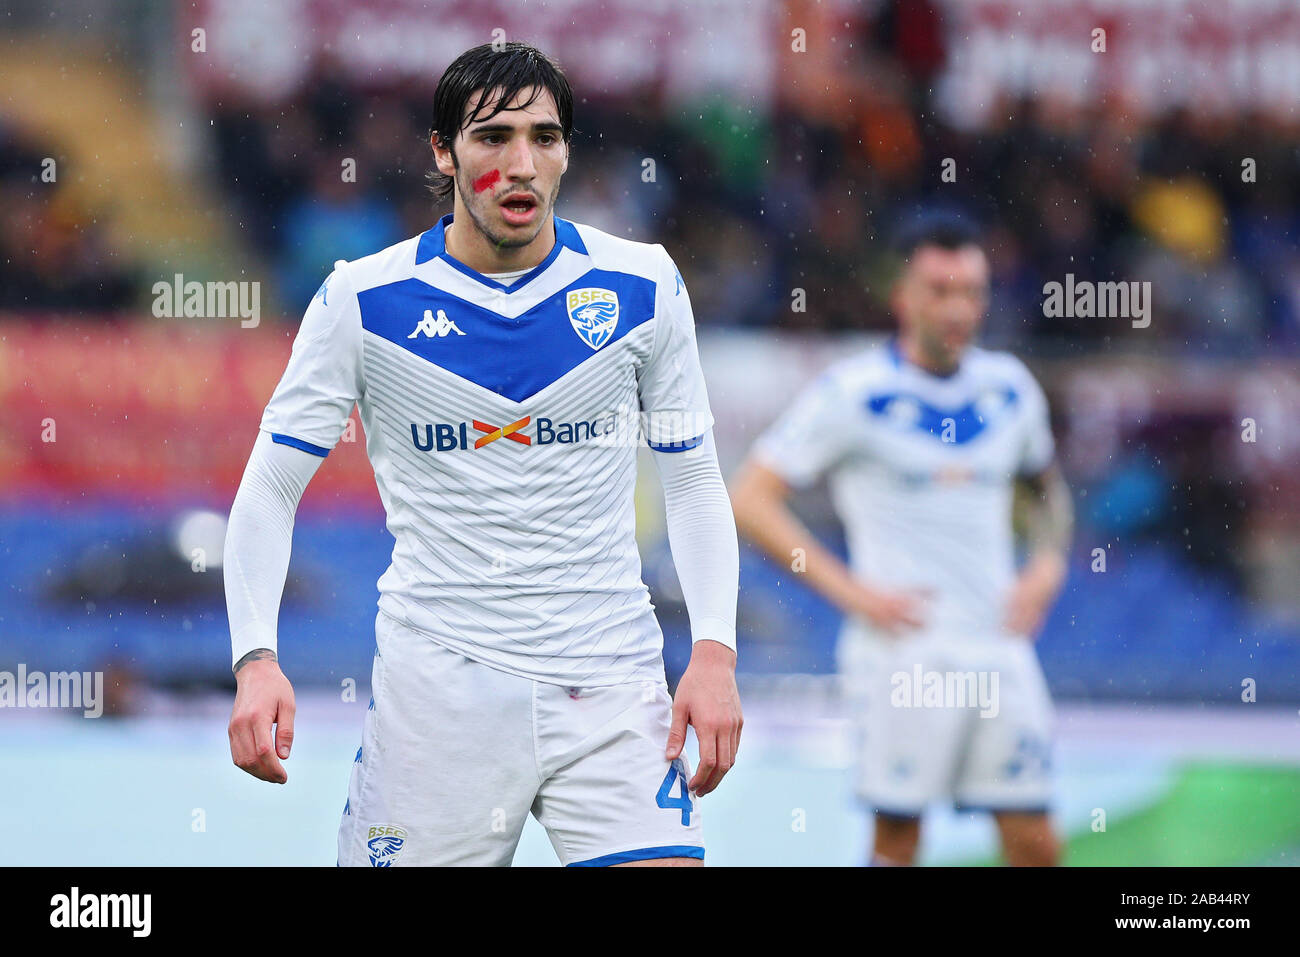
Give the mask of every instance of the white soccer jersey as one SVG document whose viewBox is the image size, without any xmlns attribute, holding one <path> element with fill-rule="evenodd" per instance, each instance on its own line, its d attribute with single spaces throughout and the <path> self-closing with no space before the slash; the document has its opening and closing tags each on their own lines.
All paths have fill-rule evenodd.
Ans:
<svg viewBox="0 0 1300 957">
<path fill-rule="evenodd" d="M 278 441 L 324 457 L 339 439 L 355 401 L 360 409 L 370 459 L 395 545 L 391 565 L 378 582 L 380 610 L 462 655 L 524 677 L 572 686 L 593 686 L 662 675 L 662 637 L 641 573 L 632 503 L 641 430 L 654 447 L 669 451 L 696 445 L 713 423 L 699 361 L 689 296 L 666 250 L 555 218 L 556 245 L 545 261 L 508 286 L 480 274 L 448 256 L 444 243 L 450 214 L 429 231 L 370 256 L 336 264 L 306 312 L 287 368 L 260 423 Z"/>
<path fill-rule="evenodd" d="M 1013 355 L 970 348 L 950 377 L 936 376 L 904 360 L 895 340 L 835 363 L 814 382 L 757 442 L 754 456 L 796 488 L 809 485 L 826 473 L 836 510 L 845 526 L 852 570 L 871 586 L 921 591 L 927 594 L 925 633 L 954 638 L 992 636 L 1002 633 L 1006 594 L 1015 574 L 1011 513 L 1014 476 L 1038 474 L 1051 463 L 1054 451 L 1045 396 L 1027 368 Z"/>
</svg>

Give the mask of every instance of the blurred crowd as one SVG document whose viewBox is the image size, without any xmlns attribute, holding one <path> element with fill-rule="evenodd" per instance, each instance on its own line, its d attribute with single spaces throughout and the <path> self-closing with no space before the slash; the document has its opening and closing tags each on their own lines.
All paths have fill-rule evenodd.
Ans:
<svg viewBox="0 0 1300 957">
<path fill-rule="evenodd" d="M 983 226 L 995 271 L 986 342 L 1066 354 L 1121 339 L 1127 348 L 1199 355 L 1252 355 L 1300 348 L 1300 224 L 1294 163 L 1297 129 L 1263 113 L 1216 121 L 1187 111 L 1138 119 L 1119 101 L 1084 110 L 1041 100 L 1007 101 L 991 127 L 966 132 L 940 120 L 929 90 L 944 57 L 938 23 L 901 27 L 886 16 L 863 20 L 861 42 L 826 96 L 787 95 L 762 115 L 724 98 L 668 107 L 651 96 L 631 102 L 579 97 L 571 164 L 559 202 L 559 215 L 669 247 L 688 282 L 700 325 L 774 327 L 801 330 L 888 329 L 891 234 L 899 222 L 921 210 L 946 209 Z M 272 106 L 216 108 L 216 168 L 259 252 L 275 261 L 286 311 L 295 316 L 335 259 L 359 256 L 426 229 L 444 212 L 422 186 L 429 167 L 430 90 L 360 91 L 344 83 L 326 66 L 301 98 Z M 1121 320 L 1045 317 L 1043 285 L 1067 277 L 1096 281 L 1150 281 L 1156 322 L 1142 331 Z M 346 158 L 356 162 L 355 183 L 340 175 Z"/>
<path fill-rule="evenodd" d="M 877 4 L 850 26 L 856 33 L 836 58 L 784 57 L 776 102 L 761 112 L 727 97 L 671 104 L 652 92 L 635 100 L 605 100 L 579 88 L 571 165 L 557 209 L 561 216 L 669 247 L 690 287 L 700 325 L 822 330 L 889 329 L 890 236 L 899 222 L 920 210 L 944 209 L 968 216 L 985 229 L 995 275 L 986 342 L 1034 353 L 1076 354 L 1120 339 L 1126 351 L 1245 356 L 1300 350 L 1300 219 L 1294 166 L 1297 126 L 1262 112 L 1219 121 L 1189 111 L 1141 117 L 1116 98 L 1082 110 L 1042 99 L 1010 100 L 989 111 L 994 123 L 972 130 L 946 120 L 935 92 L 947 55 L 942 25 L 929 4 L 899 0 Z M 270 296 L 293 322 L 335 260 L 363 255 L 428 228 L 444 211 L 425 188 L 432 88 L 359 88 L 326 60 L 296 98 L 271 104 L 229 99 L 204 105 L 212 150 L 207 166 L 253 260 L 269 264 Z M 92 211 L 77 209 L 37 181 L 40 158 L 50 150 L 0 126 L 0 204 L 5 218 L 0 259 L 0 308 L 116 310 L 132 301 L 131 273 L 117 264 Z M 1122 320 L 1044 316 L 1044 283 L 1065 281 L 1069 273 L 1077 280 L 1151 282 L 1154 323 L 1141 331 Z"/>
<path fill-rule="evenodd" d="M 139 280 L 106 237 L 103 221 L 69 190 L 70 165 L 55 145 L 0 118 L 0 313 L 33 310 L 73 313 L 115 312 L 131 305 L 138 295 Z"/>
</svg>

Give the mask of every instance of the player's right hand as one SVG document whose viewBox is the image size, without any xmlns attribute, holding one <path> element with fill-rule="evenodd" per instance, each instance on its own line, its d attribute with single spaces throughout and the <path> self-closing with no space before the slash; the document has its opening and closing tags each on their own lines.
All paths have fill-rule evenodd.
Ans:
<svg viewBox="0 0 1300 957">
<path fill-rule="evenodd" d="M 293 739 L 295 704 L 292 686 L 275 660 L 257 660 L 244 663 L 237 673 L 237 692 L 228 731 L 233 764 L 261 780 L 284 784 L 287 780 L 287 774 L 279 759 L 289 757 Z"/>
<path fill-rule="evenodd" d="M 844 609 L 847 613 L 863 617 L 891 636 L 901 636 L 904 632 L 921 627 L 924 623 L 923 604 L 924 596 L 918 592 L 889 591 L 872 588 L 858 583 L 848 597 L 848 606 Z"/>
</svg>

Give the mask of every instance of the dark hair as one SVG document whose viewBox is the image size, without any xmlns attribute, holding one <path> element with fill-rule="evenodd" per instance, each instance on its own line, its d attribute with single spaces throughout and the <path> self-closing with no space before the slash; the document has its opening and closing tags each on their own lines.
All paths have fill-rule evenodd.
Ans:
<svg viewBox="0 0 1300 957">
<path fill-rule="evenodd" d="M 472 122 L 489 119 L 501 112 L 522 91 L 531 91 L 531 96 L 522 106 L 532 105 L 546 90 L 554 98 L 566 143 L 570 140 L 573 127 L 573 94 L 567 79 L 556 62 L 534 47 L 520 42 L 509 42 L 498 46 L 491 43 L 480 45 L 464 52 L 448 67 L 440 79 L 434 95 L 434 124 L 429 134 L 450 149 L 458 134 Z M 449 196 L 454 188 L 454 179 L 435 169 L 429 173 L 430 188 L 440 200 Z M 468 105 L 478 90 L 486 97 L 496 92 L 496 101 L 478 102 L 474 115 L 466 116 Z M 485 106 L 493 107 L 484 114 Z"/>
<path fill-rule="evenodd" d="M 891 246 L 900 268 L 909 261 L 918 249 L 928 246 L 936 246 L 949 251 L 980 244 L 981 234 L 978 228 L 962 217 L 949 214 L 931 214 L 913 219 L 905 223 L 897 230 Z"/>
</svg>

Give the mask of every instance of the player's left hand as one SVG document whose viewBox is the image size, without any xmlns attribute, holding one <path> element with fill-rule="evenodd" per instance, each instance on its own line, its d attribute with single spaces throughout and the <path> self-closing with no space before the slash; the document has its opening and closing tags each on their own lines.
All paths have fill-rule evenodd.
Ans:
<svg viewBox="0 0 1300 957">
<path fill-rule="evenodd" d="M 743 719 L 734 672 L 737 654 L 718 641 L 702 640 L 694 644 L 690 662 L 678 685 L 672 711 L 672 720 L 665 756 L 670 761 L 679 756 L 685 744 L 687 724 L 694 727 L 699 747 L 700 764 L 687 788 L 699 797 L 714 790 L 734 764 L 743 725 Z"/>
<path fill-rule="evenodd" d="M 1042 552 L 1027 563 L 1012 588 L 1007 602 L 1004 626 L 1011 633 L 1036 639 L 1048 613 L 1065 579 L 1066 567 L 1064 558 L 1055 552 Z"/>
</svg>

